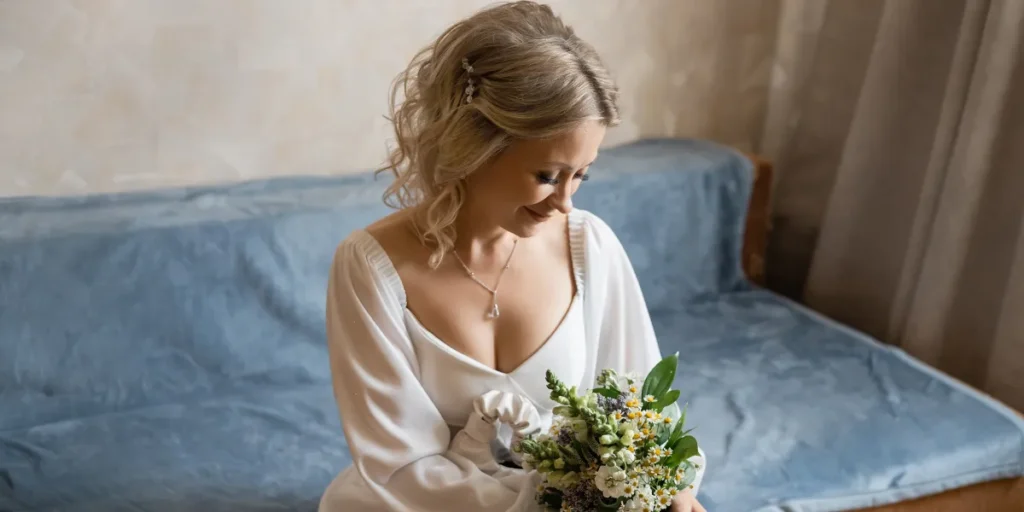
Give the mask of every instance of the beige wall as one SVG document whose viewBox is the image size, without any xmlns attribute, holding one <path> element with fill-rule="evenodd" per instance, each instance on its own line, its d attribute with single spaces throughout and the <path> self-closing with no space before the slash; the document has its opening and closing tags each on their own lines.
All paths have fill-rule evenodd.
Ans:
<svg viewBox="0 0 1024 512">
<path fill-rule="evenodd" d="M 451 22 L 491 2 L 469 0 L 0 0 L 0 195 L 75 194 L 247 179 L 270 175 L 343 173 L 367 170 L 381 162 L 389 132 L 383 119 L 389 82 L 413 54 Z M 609 133 L 609 145 L 648 136 L 700 136 L 750 149 L 758 146 L 764 120 L 778 14 L 778 0 L 563 0 L 550 2 L 603 55 L 622 87 L 623 125 Z"/>
</svg>

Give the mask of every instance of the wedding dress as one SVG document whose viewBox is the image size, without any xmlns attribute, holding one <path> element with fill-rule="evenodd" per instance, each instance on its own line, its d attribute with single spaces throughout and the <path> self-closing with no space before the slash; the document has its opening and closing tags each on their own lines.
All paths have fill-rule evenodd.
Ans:
<svg viewBox="0 0 1024 512">
<path fill-rule="evenodd" d="M 354 510 L 447 511 L 503 511 L 538 510 L 534 498 L 537 474 L 499 464 L 492 455 L 515 436 L 549 427 L 554 404 L 546 387 L 545 372 L 550 369 L 566 384 L 590 389 L 602 368 L 645 375 L 662 357 L 634 271 L 619 240 L 603 221 L 586 211 L 575 210 L 569 214 L 569 240 L 577 292 L 565 317 L 544 345 L 512 372 L 501 373 L 455 350 L 423 327 L 407 307 L 404 286 L 386 253 L 370 234 L 358 229 L 339 245 L 331 273 L 327 305 L 327 324 L 336 399 L 354 463 L 330 483 L 319 505 L 322 512 Z M 702 453 L 694 492 L 704 476 Z"/>
</svg>

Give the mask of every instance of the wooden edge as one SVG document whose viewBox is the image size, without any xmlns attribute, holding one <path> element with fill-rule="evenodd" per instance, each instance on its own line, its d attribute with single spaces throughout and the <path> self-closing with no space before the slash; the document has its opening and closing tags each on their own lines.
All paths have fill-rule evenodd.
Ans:
<svg viewBox="0 0 1024 512">
<path fill-rule="evenodd" d="M 862 509 L 858 512 L 954 512 L 973 511 L 996 512 L 1024 512 L 1024 478 L 998 480 L 966 486 L 932 495 L 888 505 Z"/>
<path fill-rule="evenodd" d="M 748 211 L 745 221 L 745 227 L 742 254 L 742 266 L 746 275 L 751 281 L 760 286 L 765 286 L 765 260 L 771 225 L 770 205 L 774 170 L 771 162 L 755 154 L 743 153 L 753 163 L 754 175 L 754 181 L 748 207 Z"/>
</svg>

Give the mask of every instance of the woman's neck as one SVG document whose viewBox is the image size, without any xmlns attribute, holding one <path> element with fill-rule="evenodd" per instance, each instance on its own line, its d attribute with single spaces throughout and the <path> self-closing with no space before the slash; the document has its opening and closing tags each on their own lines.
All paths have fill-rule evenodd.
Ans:
<svg viewBox="0 0 1024 512">
<path fill-rule="evenodd" d="M 459 213 L 455 222 L 456 237 L 455 242 L 455 249 L 461 255 L 465 255 L 472 259 L 497 252 L 505 252 L 512 240 L 517 237 L 503 228 L 482 212 L 476 211 L 467 204 Z"/>
</svg>

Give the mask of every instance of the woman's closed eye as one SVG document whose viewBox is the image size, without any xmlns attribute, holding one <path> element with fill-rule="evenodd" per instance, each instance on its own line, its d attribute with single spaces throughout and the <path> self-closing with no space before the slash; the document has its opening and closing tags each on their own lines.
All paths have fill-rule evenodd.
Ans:
<svg viewBox="0 0 1024 512">
<path fill-rule="evenodd" d="M 556 185 L 561 183 L 556 174 L 546 173 L 542 172 L 537 174 L 537 179 L 541 184 L 548 185 Z M 573 177 L 573 179 L 577 179 L 582 181 L 586 181 L 589 179 L 589 175 L 584 171 L 576 173 Z"/>
</svg>

